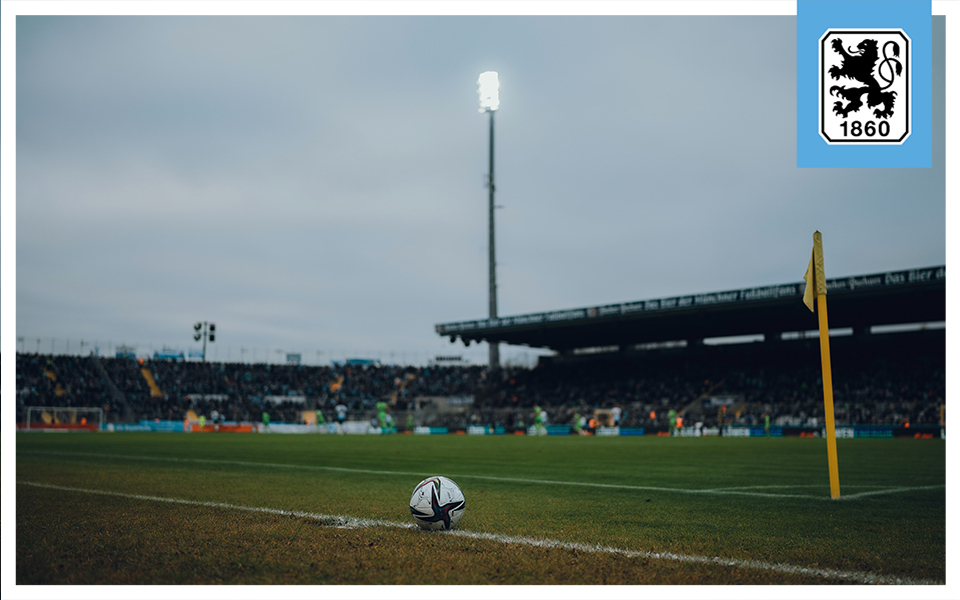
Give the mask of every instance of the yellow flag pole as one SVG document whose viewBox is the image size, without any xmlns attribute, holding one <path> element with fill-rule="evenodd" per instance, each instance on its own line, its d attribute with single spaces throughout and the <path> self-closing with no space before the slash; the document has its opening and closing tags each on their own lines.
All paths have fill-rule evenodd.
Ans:
<svg viewBox="0 0 960 600">
<path fill-rule="evenodd" d="M 829 476 L 830 482 L 831 498 L 836 500 L 840 497 L 834 414 L 833 392 L 830 356 L 826 296 L 826 281 L 824 273 L 824 264 L 821 233 L 818 231 L 814 233 L 813 263 L 815 274 L 817 305 L 819 316 L 819 329 L 824 397 Z"/>
</svg>

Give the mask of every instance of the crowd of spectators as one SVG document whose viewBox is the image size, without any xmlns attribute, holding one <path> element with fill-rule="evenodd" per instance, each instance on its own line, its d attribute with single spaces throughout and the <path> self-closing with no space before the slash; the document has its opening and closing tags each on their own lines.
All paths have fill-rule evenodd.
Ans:
<svg viewBox="0 0 960 600">
<path fill-rule="evenodd" d="M 125 403 L 132 413 L 143 419 L 182 420 L 189 409 L 209 417 L 216 410 L 223 421 L 259 421 L 265 411 L 272 422 L 299 422 L 304 410 L 320 410 L 328 422 L 336 419 L 336 406 L 345 406 L 351 419 L 370 420 L 377 402 L 387 401 L 401 428 L 407 421 L 402 416 L 412 412 L 420 424 L 460 427 L 476 425 L 516 428 L 532 424 L 534 405 L 545 409 L 552 424 L 572 423 L 574 414 L 592 416 L 595 409 L 620 408 L 622 427 L 666 428 L 668 410 L 679 411 L 687 423 L 761 425 L 767 416 L 774 425 L 822 426 L 824 413 L 819 353 L 816 339 L 787 342 L 668 350 L 617 356 L 547 360 L 535 368 L 506 368 L 493 375 L 479 366 L 437 366 L 419 367 L 371 364 L 319 366 L 198 362 L 17 354 L 17 397 L 19 405 L 74 406 L 103 406 L 113 421 L 117 420 Z M 945 336 L 886 336 L 866 341 L 850 337 L 833 342 L 834 405 L 837 424 L 938 424 L 945 395 Z M 466 408 L 431 413 L 432 397 L 467 397 L 473 400 Z M 161 394 L 152 393 L 143 369 L 150 372 Z M 120 402 L 112 395 L 105 374 L 121 395 Z"/>
<path fill-rule="evenodd" d="M 16 364 L 16 387 L 18 414 L 19 419 L 25 406 L 87 407 L 100 407 L 114 420 L 119 419 L 122 412 L 122 403 L 110 392 L 104 373 L 97 365 L 97 358 L 90 356 L 56 356 L 18 353 Z M 107 376 L 128 386 L 134 386 L 138 382 L 119 378 L 119 372 L 116 380 L 112 374 Z"/>
<path fill-rule="evenodd" d="M 824 404 L 818 339 L 779 343 L 779 347 L 761 343 L 712 347 L 639 356 L 573 361 L 556 361 L 531 370 L 513 370 L 490 401 L 494 407 L 540 405 L 558 411 L 556 423 L 575 410 L 582 415 L 592 413 L 595 408 L 622 407 L 621 427 L 666 427 L 668 410 L 680 411 L 686 423 L 762 425 L 767 415 L 773 425 L 811 426 L 824 425 Z M 837 424 L 938 424 L 945 395 L 945 340 L 941 332 L 933 335 L 876 336 L 868 341 L 852 337 L 834 339 L 832 345 L 833 397 Z"/>
<path fill-rule="evenodd" d="M 101 406 L 119 416 L 119 407 L 108 391 L 103 372 L 115 384 L 126 404 L 142 419 L 182 420 L 187 410 L 209 416 L 215 409 L 225 421 L 260 421 L 265 411 L 272 422 L 298 422 L 303 410 L 321 410 L 330 418 L 337 405 L 343 405 L 351 415 L 358 416 L 373 411 L 377 401 L 388 400 L 395 412 L 406 412 L 413 398 L 473 395 L 486 378 L 486 369 L 478 366 L 439 366 L 419 367 L 371 364 L 320 366 L 200 362 L 17 354 L 17 384 L 18 406 Z M 161 395 L 153 395 L 143 370 L 149 371 Z M 102 374 L 95 365 L 98 361 L 103 368 Z"/>
</svg>

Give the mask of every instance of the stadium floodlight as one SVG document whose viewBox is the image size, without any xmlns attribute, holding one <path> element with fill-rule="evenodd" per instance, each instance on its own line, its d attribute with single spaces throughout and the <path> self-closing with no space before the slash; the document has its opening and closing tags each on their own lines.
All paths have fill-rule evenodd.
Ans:
<svg viewBox="0 0 960 600">
<path fill-rule="evenodd" d="M 193 337 L 195 341 L 203 340 L 202 361 L 205 362 L 206 354 L 206 348 L 207 342 L 214 342 L 216 327 L 214 323 L 202 322 L 198 322 L 193 326 L 196 332 Z"/>
<path fill-rule="evenodd" d="M 499 107 L 499 86 L 498 73 L 494 71 L 487 71 L 480 74 L 478 80 L 479 106 L 480 104 L 479 113 L 496 111 Z"/>
<path fill-rule="evenodd" d="M 488 175 L 489 209 L 489 315 L 492 320 L 497 317 L 495 244 L 494 225 L 494 212 L 495 208 L 494 197 L 495 190 L 494 177 L 494 115 L 499 106 L 499 84 L 498 73 L 494 71 L 487 71 L 480 74 L 477 80 L 480 106 L 479 113 L 489 113 L 489 170 Z M 499 369 L 499 344 L 492 340 L 489 344 L 489 369 L 494 371 Z"/>
</svg>

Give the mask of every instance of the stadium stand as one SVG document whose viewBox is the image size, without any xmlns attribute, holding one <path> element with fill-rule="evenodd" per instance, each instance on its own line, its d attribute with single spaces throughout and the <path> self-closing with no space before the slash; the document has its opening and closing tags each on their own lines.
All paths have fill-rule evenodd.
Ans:
<svg viewBox="0 0 960 600">
<path fill-rule="evenodd" d="M 116 420 L 122 415 L 123 405 L 110 393 L 105 379 L 97 365 L 95 357 L 61 356 L 53 356 L 30 354 L 17 354 L 16 382 L 18 405 L 18 420 L 23 406 L 64 406 L 69 407 L 100 406 Z"/>
<path fill-rule="evenodd" d="M 817 320 L 802 303 L 805 284 L 800 282 L 604 305 L 436 325 L 438 335 L 465 342 L 497 342 L 551 349 L 560 354 L 570 354 L 584 348 L 617 346 L 622 349 L 641 344 L 684 340 L 695 346 L 706 338 L 760 334 L 771 340 L 782 333 L 817 329 Z M 860 333 L 875 325 L 945 321 L 946 315 L 946 266 L 939 266 L 832 279 L 827 280 L 831 328 L 850 328 Z"/>
<path fill-rule="evenodd" d="M 574 360 L 550 360 L 536 369 L 510 372 L 506 383 L 490 401 L 496 407 L 537 405 L 560 408 L 560 419 L 574 409 L 585 415 L 596 407 L 610 407 L 619 403 L 625 410 L 622 426 L 651 427 L 665 426 L 666 411 L 672 408 L 707 425 L 717 425 L 720 402 L 729 401 L 727 418 L 730 423 L 761 425 L 764 414 L 780 425 L 822 425 L 824 421 L 818 340 L 812 338 L 776 344 L 757 343 L 699 347 L 692 351 L 669 349 L 612 358 L 601 355 Z M 877 424 L 938 424 L 945 395 L 945 330 L 932 330 L 910 333 L 836 337 L 831 341 L 836 419 L 838 423 Z"/>
<path fill-rule="evenodd" d="M 574 412 L 585 415 L 620 404 L 624 413 L 622 427 L 666 428 L 666 411 L 677 409 L 688 423 L 760 425 L 767 414 L 776 425 L 815 426 L 824 422 L 818 343 L 815 338 L 790 341 L 656 349 L 636 352 L 547 357 L 534 369 L 518 368 L 500 370 L 493 378 L 484 367 L 363 365 L 310 366 L 149 360 L 141 364 L 131 359 L 17 354 L 17 406 L 103 406 L 110 422 L 124 419 L 122 403 L 114 399 L 107 387 L 114 384 L 136 419 L 182 420 L 189 409 L 206 416 L 217 410 L 225 421 L 257 422 L 265 410 L 273 423 L 301 422 L 303 410 L 320 410 L 332 421 L 336 404 L 346 405 L 352 418 L 368 420 L 374 416 L 376 401 L 388 401 L 398 424 L 404 424 L 407 412 L 413 412 L 419 425 L 465 428 L 474 425 L 519 429 L 531 423 L 534 404 L 547 409 L 551 424 L 570 423 Z M 945 329 L 918 332 L 843 336 L 832 339 L 836 417 L 838 424 L 939 424 L 945 396 Z M 147 370 L 153 375 L 153 387 L 144 375 Z M 106 381 L 94 362 L 102 363 Z"/>
<path fill-rule="evenodd" d="M 621 427 L 665 431 L 667 411 L 677 411 L 687 423 L 760 426 L 768 418 L 776 426 L 817 428 L 824 421 L 818 340 L 801 333 L 815 327 L 816 319 L 802 304 L 803 285 L 794 283 L 518 316 L 436 325 L 437 332 L 455 342 L 496 341 L 554 349 L 536 368 L 487 369 L 479 366 L 437 365 L 422 367 L 351 363 L 322 366 L 195 362 L 173 353 L 174 359 L 134 360 L 130 352 L 111 358 L 17 354 L 18 420 L 25 406 L 103 406 L 108 423 L 141 419 L 179 421 L 187 414 L 211 415 L 215 409 L 224 421 L 259 422 L 265 412 L 272 423 L 302 423 L 308 411 L 320 411 L 332 422 L 338 404 L 346 407 L 351 419 L 372 420 L 377 402 L 389 402 L 396 423 L 403 425 L 411 413 L 416 425 L 465 429 L 471 426 L 523 429 L 533 421 L 533 406 L 545 407 L 552 425 L 570 424 L 574 414 L 598 416 L 618 405 L 622 412 Z M 945 400 L 945 328 L 896 333 L 874 333 L 874 327 L 908 323 L 946 323 L 945 265 L 828 280 L 832 328 L 846 328 L 851 335 L 831 336 L 835 415 L 838 424 L 907 426 L 943 424 Z M 763 342 L 719 345 L 705 343 L 712 336 L 740 336 L 762 333 Z"/>
</svg>

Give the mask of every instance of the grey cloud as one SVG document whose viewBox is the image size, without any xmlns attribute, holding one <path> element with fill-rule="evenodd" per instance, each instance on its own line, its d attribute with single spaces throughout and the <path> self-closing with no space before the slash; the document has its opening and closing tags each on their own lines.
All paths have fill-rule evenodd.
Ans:
<svg viewBox="0 0 960 600">
<path fill-rule="evenodd" d="M 933 170 L 799 170 L 795 168 L 795 19 L 788 17 L 365 17 L 19 17 L 17 24 L 17 335 L 91 336 L 186 345 L 193 320 L 219 319 L 223 343 L 318 349 L 336 346 L 402 351 L 443 349 L 433 324 L 486 316 L 486 199 L 487 117 L 476 112 L 475 79 L 481 70 L 500 70 L 502 107 L 497 116 L 498 253 L 501 315 L 794 281 L 802 276 L 813 230 L 823 230 L 830 272 L 838 276 L 945 263 L 945 166 L 942 134 L 935 137 Z M 943 129 L 943 20 L 935 21 L 934 130 Z"/>
</svg>

